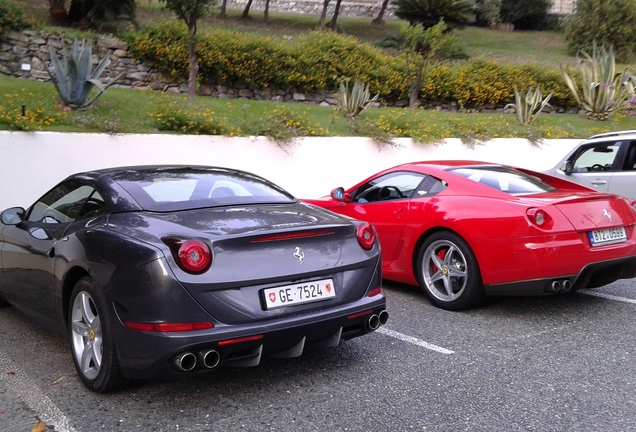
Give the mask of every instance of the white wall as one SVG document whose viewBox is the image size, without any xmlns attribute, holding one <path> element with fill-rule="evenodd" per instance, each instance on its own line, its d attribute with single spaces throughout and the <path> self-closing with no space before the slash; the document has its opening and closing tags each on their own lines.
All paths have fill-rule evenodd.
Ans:
<svg viewBox="0 0 636 432">
<path fill-rule="evenodd" d="M 245 170 L 265 177 L 298 197 L 314 198 L 326 195 L 334 188 L 340 186 L 349 187 L 380 170 L 408 161 L 444 159 L 468 159 L 504 163 L 537 170 L 552 168 L 579 140 L 550 140 L 537 147 L 522 139 L 497 139 L 470 149 L 454 138 L 434 146 L 414 143 L 409 139 L 396 140 L 401 148 L 379 147 L 370 139 L 352 137 L 307 138 L 285 150 L 263 137 L 241 137 L 165 135 L 120 135 L 42 132 L 18 132 L 0 131 L 0 210 L 13 206 L 27 207 L 57 182 L 76 172 L 107 167 L 143 164 L 195 164 L 227 167 Z"/>
</svg>

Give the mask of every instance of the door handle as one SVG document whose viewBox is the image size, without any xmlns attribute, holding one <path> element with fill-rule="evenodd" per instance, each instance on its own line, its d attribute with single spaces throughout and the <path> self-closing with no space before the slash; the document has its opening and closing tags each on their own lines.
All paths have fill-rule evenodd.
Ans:
<svg viewBox="0 0 636 432">
<path fill-rule="evenodd" d="M 399 215 L 403 213 L 404 209 L 405 208 L 401 207 L 397 209 L 394 212 L 394 214 Z"/>
<path fill-rule="evenodd" d="M 591 182 L 591 184 L 596 185 L 605 185 L 607 182 L 604 180 L 600 179 L 596 179 Z"/>
</svg>

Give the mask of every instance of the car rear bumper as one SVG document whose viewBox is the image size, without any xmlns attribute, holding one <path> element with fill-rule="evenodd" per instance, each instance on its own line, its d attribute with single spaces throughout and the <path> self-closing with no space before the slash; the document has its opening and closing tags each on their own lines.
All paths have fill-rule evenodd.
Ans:
<svg viewBox="0 0 636 432">
<path fill-rule="evenodd" d="M 636 278 L 636 256 L 627 257 L 588 264 L 577 274 L 526 280 L 509 283 L 491 284 L 483 286 L 488 296 L 506 296 L 545 295 L 563 293 L 572 290 L 587 288 L 594 288 L 606 285 L 620 279 Z"/>
<path fill-rule="evenodd" d="M 259 323 L 226 326 L 220 325 L 212 329 L 185 333 L 159 333 L 131 330 L 120 324 L 116 330 L 116 336 L 120 366 L 127 377 L 135 379 L 174 379 L 208 372 L 223 365 L 240 367 L 257 366 L 264 356 L 288 358 L 301 356 L 306 347 L 326 347 L 337 346 L 341 341 L 364 335 L 373 331 L 388 318 L 385 295 L 381 293 L 372 297 L 367 297 L 346 306 L 299 316 Z M 209 361 L 203 360 L 207 353 Z"/>
</svg>

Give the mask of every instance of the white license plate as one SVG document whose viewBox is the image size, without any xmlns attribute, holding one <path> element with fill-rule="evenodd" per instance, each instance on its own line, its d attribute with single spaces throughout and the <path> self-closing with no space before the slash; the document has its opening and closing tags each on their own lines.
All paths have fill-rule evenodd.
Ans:
<svg viewBox="0 0 636 432">
<path fill-rule="evenodd" d="M 332 279 L 321 280 L 301 283 L 266 289 L 264 291 L 266 309 L 270 309 L 285 306 L 306 303 L 336 297 L 334 284 Z"/>
<path fill-rule="evenodd" d="M 592 231 L 588 233 L 590 240 L 592 246 L 598 246 L 617 243 L 624 242 L 627 240 L 626 232 L 623 226 L 622 227 L 614 228 Z"/>
</svg>

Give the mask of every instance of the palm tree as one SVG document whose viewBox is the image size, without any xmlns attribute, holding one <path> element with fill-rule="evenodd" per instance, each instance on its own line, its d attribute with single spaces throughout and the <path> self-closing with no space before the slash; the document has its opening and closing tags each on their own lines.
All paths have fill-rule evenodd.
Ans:
<svg viewBox="0 0 636 432">
<path fill-rule="evenodd" d="M 413 24 L 422 24 L 426 29 L 435 26 L 441 19 L 445 22 L 449 29 L 460 28 L 475 21 L 475 0 L 395 0 L 396 8 L 395 15 L 399 18 L 407 21 Z"/>
</svg>

